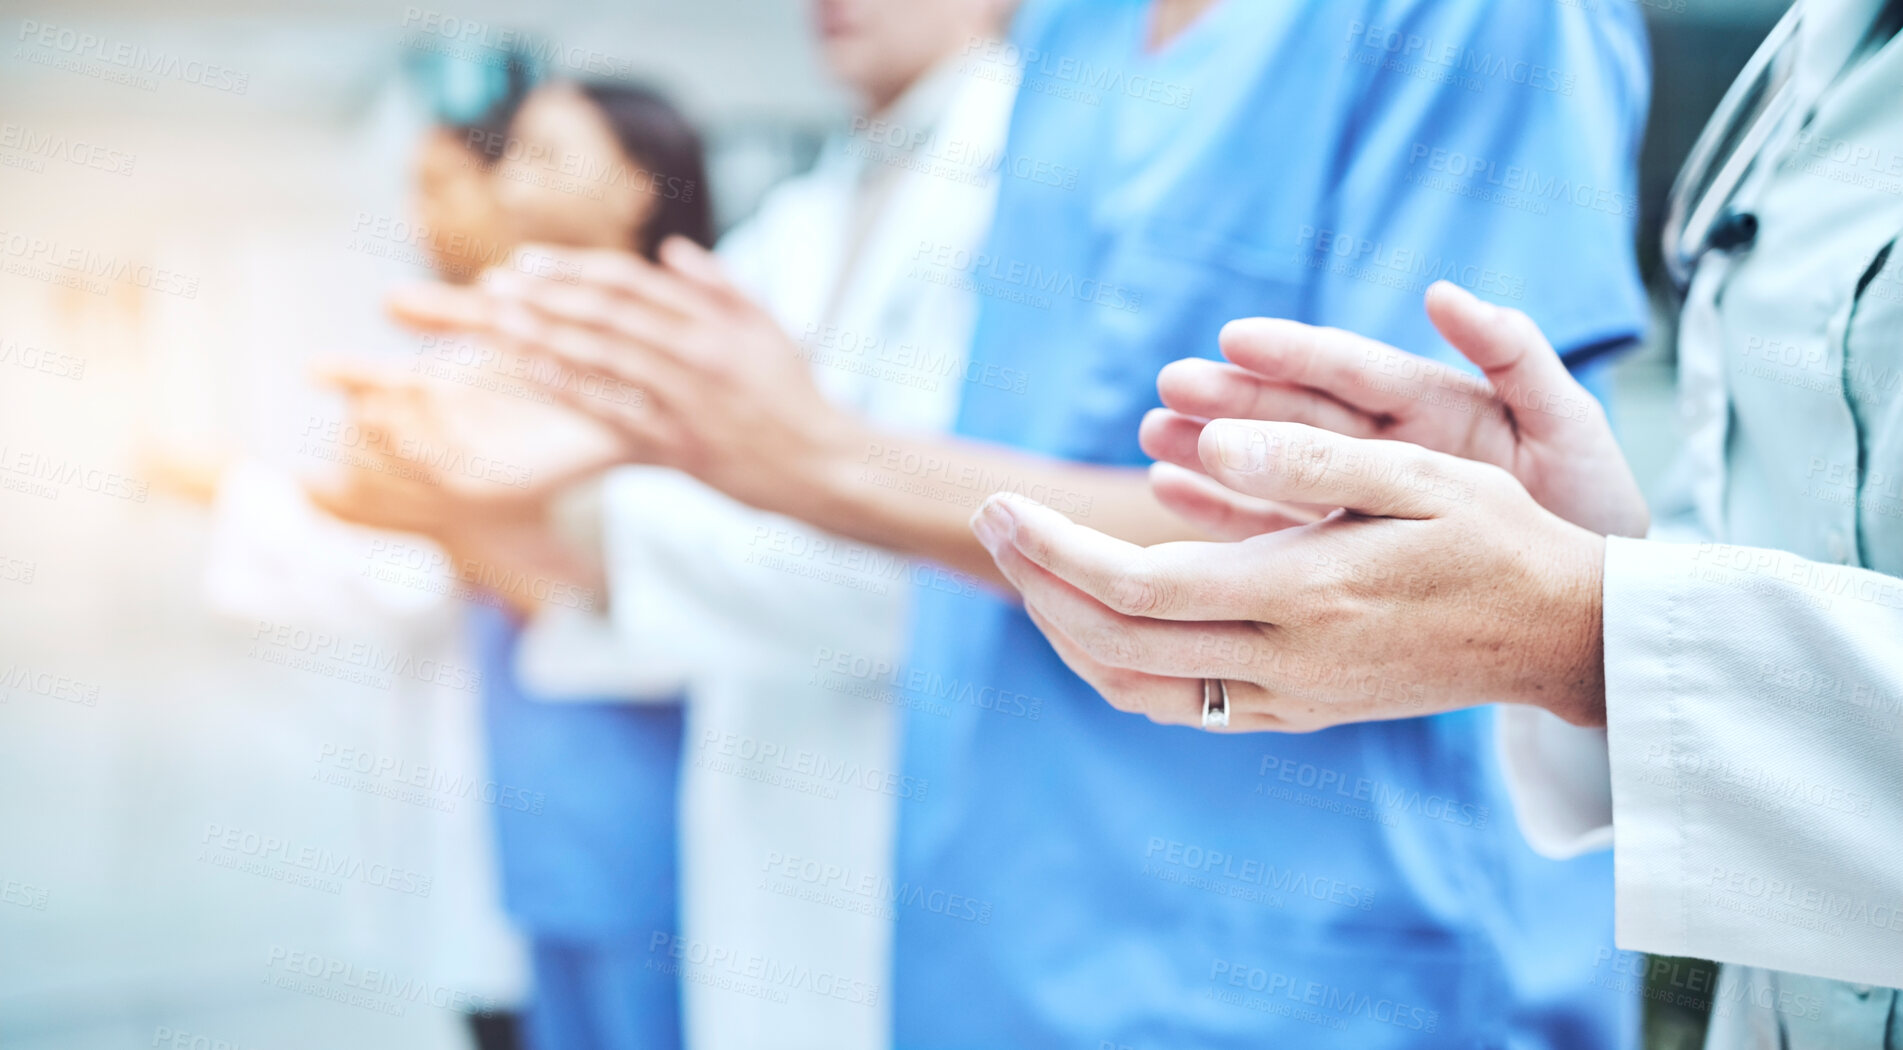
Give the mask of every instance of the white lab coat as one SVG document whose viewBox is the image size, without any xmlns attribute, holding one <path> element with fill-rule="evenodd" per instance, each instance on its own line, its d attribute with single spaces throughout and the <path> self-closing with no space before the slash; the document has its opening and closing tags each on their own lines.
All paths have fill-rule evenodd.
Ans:
<svg viewBox="0 0 1903 1050">
<path fill-rule="evenodd" d="M 1552 856 L 1613 847 L 1620 948 L 1728 962 L 1709 1045 L 1876 1046 L 1903 1036 L 1889 1016 L 1903 982 L 1903 328 L 1903 246 L 1894 247 L 1903 218 L 1903 37 L 1838 76 L 1880 3 L 1876 0 L 1812 3 L 1797 32 L 1796 108 L 1736 195 L 1733 206 L 1758 216 L 1760 233 L 1749 250 L 1705 257 L 1689 290 L 1680 339 L 1680 410 L 1688 435 L 1647 539 L 1607 541 L 1604 622 L 1608 732 L 1584 733 L 1532 709 L 1503 709 L 1498 720 L 1503 761 L 1528 841 Z"/>
<path fill-rule="evenodd" d="M 224 470 L 215 502 L 204 586 L 208 607 L 240 624 L 253 639 L 252 656 L 284 666 L 283 687 L 329 694 L 338 721 L 326 726 L 290 723 L 288 732 L 310 735 L 311 757 L 332 756 L 312 771 L 326 810 L 340 808 L 349 789 L 355 837 L 337 842 L 325 837 L 320 814 L 286 813 L 283 835 L 310 837 L 319 847 L 418 875 L 417 892 L 402 895 L 359 880 L 342 882 L 344 937 L 379 961 L 467 996 L 473 1008 L 509 1010 L 522 1000 L 527 974 L 520 943 L 501 911 L 489 811 L 466 793 L 417 791 L 382 770 L 482 784 L 487 779 L 480 729 L 480 680 L 461 638 L 461 617 L 444 553 L 427 539 L 345 524 L 317 510 L 291 472 L 245 459 Z M 364 689 L 359 674 L 378 684 Z"/>
<path fill-rule="evenodd" d="M 883 685 L 902 656 L 910 588 L 916 583 L 973 589 L 975 582 L 739 504 L 682 474 L 653 468 L 623 468 L 604 493 L 612 617 L 625 645 L 615 661 L 556 656 L 560 643 L 538 628 L 527 636 L 517 666 L 540 692 L 642 692 L 655 699 L 684 688 L 689 698 L 681 806 L 682 934 L 656 950 L 653 964 L 681 968 L 687 1043 L 698 1050 L 757 1047 L 874 1050 L 887 1045 L 894 808 L 929 789 L 897 771 L 897 692 Z M 776 188 L 755 215 L 721 244 L 723 263 L 799 343 L 827 397 L 889 428 L 943 432 L 955 417 L 977 301 L 970 289 L 922 278 L 914 262 L 923 252 L 977 252 L 990 224 L 1012 99 L 1011 78 L 960 55 L 938 67 L 871 125 L 829 145 L 812 172 Z M 857 217 L 867 223 L 855 258 L 849 246 Z M 881 210 L 865 213 L 868 191 L 884 194 Z"/>
</svg>

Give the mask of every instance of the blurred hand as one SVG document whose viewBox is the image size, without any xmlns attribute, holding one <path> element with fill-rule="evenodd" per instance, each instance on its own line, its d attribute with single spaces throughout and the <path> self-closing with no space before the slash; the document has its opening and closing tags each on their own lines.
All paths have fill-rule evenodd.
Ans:
<svg viewBox="0 0 1903 1050">
<path fill-rule="evenodd" d="M 319 505 L 339 518 L 370 526 L 420 532 L 439 538 L 490 519 L 531 517 L 545 513 L 551 500 L 565 488 L 618 462 L 623 452 L 611 434 L 561 409 L 471 388 L 454 387 L 359 363 L 339 361 L 319 366 L 317 380 L 346 394 L 357 437 L 340 477 L 307 485 Z"/>
<path fill-rule="evenodd" d="M 1572 379 L 1552 347 L 1526 314 L 1484 303 L 1458 286 L 1443 281 L 1430 288 L 1425 301 L 1430 318 L 1444 336 L 1485 374 L 1482 379 L 1348 332 L 1262 318 L 1233 321 L 1220 334 L 1221 349 L 1232 364 L 1192 359 L 1167 365 L 1157 383 L 1166 408 L 1152 411 L 1140 430 L 1144 449 L 1157 460 L 1199 472 L 1198 437 L 1208 419 L 1237 418 L 1299 422 L 1351 437 L 1393 439 L 1504 468 L 1542 505 L 1567 520 L 1603 535 L 1643 536 L 1650 522 L 1647 507 L 1597 400 Z M 1225 537 L 1248 535 L 1283 525 L 1290 511 L 1192 483 L 1179 472 L 1160 467 L 1152 480 L 1158 497 L 1175 511 Z"/>
<path fill-rule="evenodd" d="M 710 252 L 677 237 L 662 246 L 658 265 L 627 253 L 534 247 L 539 269 L 560 279 L 529 275 L 517 267 L 498 268 L 486 276 L 479 301 L 432 289 L 398 298 L 396 311 L 412 324 L 483 332 L 564 366 L 547 374 L 547 385 L 565 404 L 615 430 L 633 461 L 677 468 L 746 503 L 787 511 L 802 498 L 799 479 L 850 445 L 856 422 L 821 396 L 797 347 L 770 315 L 729 281 Z M 637 396 L 614 398 L 589 395 L 586 379 L 591 375 Z"/>
<path fill-rule="evenodd" d="M 1600 621 L 1603 538 L 1547 512 L 1503 469 L 1399 442 L 1356 439 L 1301 424 L 1223 420 L 1198 429 L 1197 465 L 1226 488 L 1257 501 L 1344 507 L 1318 522 L 1294 524 L 1235 543 L 1167 543 L 1145 548 L 1116 540 L 1035 503 L 1005 493 L 990 498 L 972 525 L 1062 659 L 1115 706 L 1170 724 L 1200 726 L 1204 679 L 1224 679 L 1230 691 L 1230 730 L 1307 731 L 1344 723 L 1411 717 L 1498 701 L 1540 705 L 1577 724 L 1604 724 Z"/>
<path fill-rule="evenodd" d="M 531 615 L 550 581 L 579 585 L 592 591 L 602 583 L 599 558 L 562 540 L 550 516 L 556 496 L 626 456 L 611 433 L 563 409 L 479 390 L 447 386 L 358 364 L 338 363 L 322 368 L 319 379 L 345 392 L 357 434 L 341 475 L 305 486 L 314 503 L 337 518 L 370 527 L 418 533 L 437 541 L 455 559 L 458 576 L 483 583 L 522 615 Z"/>
</svg>

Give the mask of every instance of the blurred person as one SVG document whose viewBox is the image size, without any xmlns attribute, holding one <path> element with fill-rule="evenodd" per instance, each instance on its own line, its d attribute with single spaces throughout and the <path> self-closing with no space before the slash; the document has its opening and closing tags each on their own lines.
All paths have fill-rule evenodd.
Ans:
<svg viewBox="0 0 1903 1050">
<path fill-rule="evenodd" d="M 889 666 L 900 659 L 912 579 L 930 578 L 967 590 L 972 582 L 780 514 L 761 513 L 682 473 L 650 468 L 610 488 L 607 527 L 614 616 L 651 668 L 672 659 L 690 696 L 683 798 L 682 937 L 655 947 L 655 963 L 683 973 L 690 1046 L 719 1050 L 759 1047 L 874 1050 L 892 1045 L 889 1018 L 894 813 L 931 790 L 898 774 L 895 700 L 878 681 L 845 681 L 814 671 L 823 658 Z M 908 279 L 905 266 L 922 244 L 957 252 L 977 251 L 991 220 L 1013 91 L 1009 81 L 971 75 L 960 56 L 1001 31 L 1006 7 L 1000 0 L 827 0 L 813 6 L 813 22 L 826 66 L 858 102 L 851 130 L 828 141 L 811 171 L 771 190 L 752 217 L 722 239 L 719 255 L 798 351 L 803 385 L 845 409 L 918 433 L 947 429 L 972 378 L 964 359 L 977 304 L 969 289 Z"/>
<path fill-rule="evenodd" d="M 421 138 L 414 161 L 413 208 L 418 224 L 429 231 L 423 242 L 435 271 L 454 284 L 471 282 L 485 266 L 507 255 L 509 248 L 490 174 L 499 155 L 492 130 L 478 124 L 465 127 L 434 125 Z"/>
<path fill-rule="evenodd" d="M 1811 0 L 1795 4 L 1733 86 L 1694 149 L 1674 191 L 1664 242 L 1667 266 L 1684 298 L 1679 341 L 1679 403 L 1686 440 L 1660 494 L 1648 508 L 1605 421 L 1531 319 L 1450 286 L 1430 290 L 1427 314 L 1486 377 L 1471 380 L 1354 334 L 1265 319 L 1238 321 L 1222 333 L 1229 366 L 1182 361 L 1158 379 L 1169 409 L 1144 422 L 1146 445 L 1191 475 L 1159 466 L 1159 483 L 1206 474 L 1222 487 L 1198 486 L 1199 516 L 1240 526 L 1241 542 L 1132 549 L 1020 501 L 988 506 L 977 525 L 1068 661 L 1119 707 L 1194 726 L 1212 686 L 1233 705 L 1231 728 L 1299 730 L 1494 702 L 1516 810 L 1528 839 L 1552 856 L 1611 849 L 1622 949 L 1721 961 L 1708 1048 L 1903 1048 L 1903 608 L 1903 380 L 1903 202 L 1895 144 L 1903 143 L 1903 1 Z M 1289 673 L 1320 652 L 1342 665 L 1342 682 L 1377 676 L 1419 683 L 1418 706 Z M 1264 516 L 1264 499 L 1343 507 L 1325 520 L 1290 528 Z M 1250 666 L 1224 638 L 1273 647 L 1284 662 Z M 1376 600 L 1370 582 L 1401 581 Z"/>
<path fill-rule="evenodd" d="M 680 1046 L 680 984 L 668 968 L 648 965 L 653 937 L 676 937 L 676 820 L 682 725 L 679 687 L 619 654 L 616 638 L 596 623 L 601 603 L 599 529 L 576 525 L 591 512 L 565 501 L 579 483 L 598 477 L 617 451 L 598 426 L 524 397 L 541 390 L 506 381 L 524 362 L 497 357 L 492 346 L 444 346 L 438 356 L 481 365 L 437 374 L 429 384 L 347 367 L 329 374 L 353 399 L 353 418 L 392 452 L 377 469 L 356 471 L 319 502 L 345 520 L 425 534 L 441 544 L 461 579 L 492 581 L 493 593 L 469 605 L 470 634 L 483 671 L 483 711 L 492 777 L 535 804 L 495 807 L 504 906 L 529 941 L 534 986 L 527 1014 L 527 1044 L 540 1050 L 628 1050 Z M 635 85 L 562 81 L 535 88 L 503 129 L 464 140 L 498 157 L 492 175 L 498 224 L 509 239 L 650 251 L 664 235 L 712 242 L 699 137 L 661 96 Z M 531 477 L 525 485 L 477 486 L 418 470 L 420 459 L 507 462 Z M 526 632 L 554 667 L 539 689 L 518 669 Z"/>
<path fill-rule="evenodd" d="M 369 706 L 337 703 L 342 728 L 325 729 L 326 754 L 373 754 L 397 768 L 478 784 L 483 766 L 474 708 L 457 690 L 466 681 L 452 602 L 422 579 L 380 580 L 373 571 L 373 552 L 395 550 L 390 533 L 337 522 L 318 508 L 309 478 L 254 454 L 224 448 L 190 451 L 162 447 L 150 454 L 154 474 L 169 490 L 211 509 L 211 534 L 203 577 L 204 600 L 216 613 L 263 630 L 279 628 L 350 641 L 365 651 L 389 655 L 403 667 L 441 670 L 438 682 L 413 673 L 394 676 L 392 695 Z M 505 922 L 497 891 L 490 832 L 479 809 L 464 798 L 443 809 L 379 800 L 352 808 L 363 849 L 428 881 L 424 891 L 403 897 L 375 889 L 367 902 L 347 901 L 340 935 L 373 945 L 407 972 L 460 994 L 457 1010 L 482 1050 L 510 1050 L 515 1044 L 512 1015 L 524 980 L 520 946 Z M 468 125 L 431 124 L 418 139 L 411 167 L 411 198 L 431 265 L 443 280 L 466 284 L 486 262 L 509 254 L 487 184 L 493 156 L 484 150 L 482 131 L 490 117 Z M 356 446 L 342 429 L 307 431 L 300 454 L 341 463 L 382 454 L 374 445 Z M 504 99 L 491 112 L 507 112 L 514 103 Z M 312 416 L 311 424 L 339 422 Z"/>
<path fill-rule="evenodd" d="M 1441 273 L 1513 298 L 1551 328 L 1568 361 L 1585 372 L 1641 333 L 1647 312 L 1631 249 L 1635 157 L 1649 94 L 1643 25 L 1636 7 L 1384 0 L 1322 5 L 1075 0 L 1030 4 L 998 59 L 1022 81 L 1005 157 L 1073 178 L 1005 180 L 990 238 L 970 256 L 916 244 L 911 271 L 982 293 L 969 374 L 1028 373 L 1027 386 L 969 385 L 953 439 L 928 438 L 843 409 L 814 390 L 789 338 L 715 261 L 677 241 L 662 247 L 660 268 L 602 255 L 574 254 L 589 292 L 503 274 L 439 322 L 488 329 L 552 357 L 613 371 L 647 394 L 639 412 L 586 405 L 622 432 L 643 461 L 679 466 L 736 500 L 994 580 L 1004 579 L 965 519 L 986 493 L 1014 490 L 1137 545 L 1201 536 L 1151 494 L 1135 434 L 1163 362 L 1213 351 L 1217 326 L 1241 310 L 1364 327 L 1454 357 L 1417 313 L 1418 290 Z M 1494 814 L 1507 804 L 1485 718 L 1461 714 L 1262 741 L 1161 729 L 1119 716 L 1065 666 L 1023 607 L 924 579 L 904 660 L 868 673 L 907 706 L 902 774 L 930 790 L 900 806 L 894 1039 L 901 1046 L 1628 1045 L 1635 1035 L 1635 990 L 1592 978 L 1611 934 L 1605 858 L 1557 862 L 1537 855 Z M 1486 179 L 1536 171 L 1535 189 L 1514 195 Z M 821 681 L 851 681 L 851 666 L 813 654 Z"/>
<path fill-rule="evenodd" d="M 897 775 L 894 699 L 878 680 L 841 682 L 814 672 L 819 657 L 890 666 L 899 660 L 910 580 L 924 578 L 969 591 L 972 581 L 749 507 L 673 470 L 644 469 L 617 476 L 608 486 L 606 535 L 613 615 L 629 647 L 624 656 L 649 675 L 671 667 L 690 697 L 682 804 L 682 932 L 651 944 L 652 965 L 683 976 L 689 1044 L 696 1047 L 876 1048 L 887 1046 L 894 806 L 909 805 L 931 789 Z M 992 0 L 816 3 L 813 22 L 828 66 L 860 103 L 851 131 L 828 143 L 812 171 L 772 190 L 753 217 L 725 237 L 719 250 L 782 339 L 799 340 L 797 386 L 891 426 L 926 432 L 948 427 L 972 376 L 963 363 L 976 303 L 968 288 L 907 277 L 907 262 L 923 244 L 964 254 L 979 248 L 1005 168 L 1000 161 L 1013 92 L 1007 69 L 964 69 L 964 55 L 994 39 L 1005 12 Z M 524 658 L 553 689 L 567 661 L 530 652 Z M 504 164 L 499 181 L 531 196 L 533 164 L 514 172 Z M 811 885 L 807 871 L 848 872 L 852 886 Z M 567 202 L 542 197 L 537 213 L 567 212 Z M 571 405 L 606 400 L 570 391 Z"/>
</svg>

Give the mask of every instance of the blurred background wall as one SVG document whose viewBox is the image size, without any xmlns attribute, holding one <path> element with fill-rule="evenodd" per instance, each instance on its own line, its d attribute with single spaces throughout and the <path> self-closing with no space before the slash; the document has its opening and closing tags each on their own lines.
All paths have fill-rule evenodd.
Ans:
<svg viewBox="0 0 1903 1050">
<path fill-rule="evenodd" d="M 716 208 L 723 225 L 746 213 L 766 185 L 804 165 L 845 110 L 818 75 L 798 0 L 573 0 L 391 3 L 380 0 L 12 0 L 0 5 L 0 1049 L 84 1050 L 162 1045 L 178 1033 L 244 1048 L 462 1047 L 461 1005 L 511 1002 L 521 985 L 482 864 L 489 812 L 506 794 L 480 768 L 467 681 L 401 670 L 425 659 L 458 670 L 453 625 L 416 592 L 417 613 L 399 628 L 367 623 L 345 641 L 395 656 L 393 673 L 360 674 L 294 640 L 310 625 L 219 617 L 202 600 L 211 518 L 156 486 L 153 452 L 226 447 L 290 469 L 311 465 L 303 435 L 337 409 L 305 389 L 304 363 L 339 350 L 413 359 L 419 348 L 381 320 L 379 291 L 425 273 L 402 231 L 411 150 L 427 116 L 402 74 L 407 59 L 504 30 L 525 30 L 579 57 L 624 65 L 666 88 L 708 132 Z M 1652 262 L 1660 204 L 1678 162 L 1727 81 L 1784 6 L 1779 0 L 1644 0 L 1654 25 L 1656 83 L 1640 246 Z M 1669 445 L 1669 327 L 1622 367 L 1618 420 L 1644 478 L 1655 476 Z M 147 76 L 40 40 L 45 25 L 147 55 L 180 72 Z M 1654 1045 L 1681 1045 L 1697 1032 L 1696 1011 L 1655 1013 Z M 35 264 L 22 245 L 51 241 L 77 268 Z M 323 960 L 324 978 L 297 981 L 293 958 Z"/>
</svg>

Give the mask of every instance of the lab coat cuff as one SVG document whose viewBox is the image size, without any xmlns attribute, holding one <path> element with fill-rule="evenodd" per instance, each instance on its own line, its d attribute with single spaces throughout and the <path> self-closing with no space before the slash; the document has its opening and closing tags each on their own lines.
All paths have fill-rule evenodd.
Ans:
<svg viewBox="0 0 1903 1050">
<path fill-rule="evenodd" d="M 1672 754 L 1676 716 L 1676 674 L 1682 648 L 1696 640 L 1687 629 L 1686 616 L 1695 615 L 1686 584 L 1691 575 L 1696 547 L 1608 536 L 1605 557 L 1603 620 L 1607 727 L 1612 813 L 1615 828 L 1615 922 L 1617 943 L 1624 949 L 1679 954 L 1687 938 L 1681 897 L 1686 885 L 1680 865 L 1685 854 L 1680 792 L 1669 763 L 1661 765 L 1657 756 Z"/>
<path fill-rule="evenodd" d="M 1495 740 L 1502 773 L 1522 835 L 1534 851 L 1548 858 L 1565 859 L 1612 847 L 1612 816 L 1606 735 L 1603 730 L 1575 727 L 1545 710 L 1517 705 L 1501 705 L 1496 714 Z"/>
</svg>

